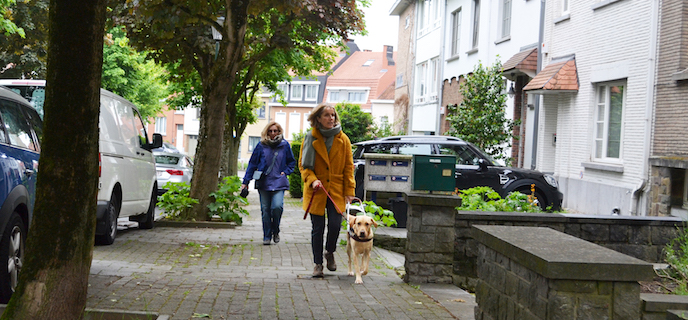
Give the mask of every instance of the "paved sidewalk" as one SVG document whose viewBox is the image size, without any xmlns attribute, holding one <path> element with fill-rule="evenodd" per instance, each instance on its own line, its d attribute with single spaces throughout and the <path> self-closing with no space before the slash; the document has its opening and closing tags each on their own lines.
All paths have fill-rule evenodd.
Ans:
<svg viewBox="0 0 688 320">
<path fill-rule="evenodd" d="M 156 312 L 169 315 L 174 319 L 352 319 L 473 319 L 471 296 L 453 286 L 430 285 L 414 286 L 404 283 L 392 268 L 403 264 L 403 256 L 376 248 L 371 257 L 369 274 L 363 277 L 364 285 L 355 285 L 353 277 L 347 276 L 346 249 L 340 245 L 334 255 L 339 269 L 334 272 L 325 271 L 325 279 L 311 279 L 313 267 L 310 239 L 310 219 L 304 220 L 300 202 L 286 197 L 279 244 L 263 245 L 258 195 L 253 189 L 249 196 L 250 205 L 245 208 L 251 213 L 242 226 L 231 229 L 157 227 L 151 230 L 128 229 L 120 230 L 113 246 L 95 246 L 88 292 L 87 308 Z"/>
</svg>

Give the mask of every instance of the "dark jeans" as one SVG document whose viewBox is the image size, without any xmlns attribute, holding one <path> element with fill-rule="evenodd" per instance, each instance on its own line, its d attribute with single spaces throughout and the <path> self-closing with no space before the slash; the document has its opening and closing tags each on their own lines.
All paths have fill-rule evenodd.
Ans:
<svg viewBox="0 0 688 320">
<path fill-rule="evenodd" d="M 258 189 L 261 206 L 263 232 L 264 236 L 263 240 L 272 240 L 273 235 L 278 235 L 280 231 L 280 223 L 283 210 L 283 206 L 284 190 L 271 191 Z"/>
<path fill-rule="evenodd" d="M 334 253 L 336 249 L 339 234 L 341 229 L 342 215 L 337 212 L 332 202 L 328 198 L 326 207 L 327 225 L 327 237 L 325 247 L 327 252 Z M 312 230 L 312 247 L 315 264 L 323 264 L 323 238 L 325 226 L 325 215 L 323 216 L 315 215 L 311 214 Z"/>
</svg>

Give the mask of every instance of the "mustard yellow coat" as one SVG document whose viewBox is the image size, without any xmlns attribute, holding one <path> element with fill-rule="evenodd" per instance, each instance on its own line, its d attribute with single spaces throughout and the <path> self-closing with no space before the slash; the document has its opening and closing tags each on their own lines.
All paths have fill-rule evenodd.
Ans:
<svg viewBox="0 0 688 320">
<path fill-rule="evenodd" d="M 304 184 L 303 209 L 307 210 L 312 197 L 313 201 L 309 213 L 317 215 L 324 215 L 327 201 L 327 195 L 321 189 L 314 193 L 312 186 L 313 182 L 319 179 L 340 210 L 345 210 L 345 196 L 355 196 L 355 189 L 354 168 L 351 147 L 351 143 L 347 135 L 341 132 L 334 136 L 329 155 L 325 143 L 325 139 L 317 128 L 312 129 L 313 139 L 313 147 L 316 152 L 314 166 L 314 170 L 307 169 L 303 168 L 301 158 L 303 154 L 304 145 L 301 149 L 301 155 L 298 162 Z"/>
</svg>

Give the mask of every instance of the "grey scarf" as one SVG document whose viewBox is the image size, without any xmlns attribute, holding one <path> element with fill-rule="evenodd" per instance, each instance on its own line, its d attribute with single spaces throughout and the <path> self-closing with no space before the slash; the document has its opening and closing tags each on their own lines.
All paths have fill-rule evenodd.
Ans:
<svg viewBox="0 0 688 320">
<path fill-rule="evenodd" d="M 315 139 L 312 134 L 312 132 L 308 132 L 305 138 L 302 146 L 303 150 L 302 155 L 302 165 L 304 168 L 314 170 L 315 155 L 315 151 L 313 147 L 313 143 Z M 332 145 L 334 136 L 341 132 L 341 127 L 338 123 L 337 125 L 330 129 L 313 129 L 315 130 L 319 130 L 322 135 L 325 139 L 325 144 L 329 153 Z"/>
<path fill-rule="evenodd" d="M 275 138 L 271 140 L 269 137 L 266 137 L 266 139 L 262 141 L 261 142 L 266 145 L 272 148 L 273 148 L 279 145 L 283 139 L 283 137 L 280 133 L 279 135 L 275 136 Z"/>
</svg>

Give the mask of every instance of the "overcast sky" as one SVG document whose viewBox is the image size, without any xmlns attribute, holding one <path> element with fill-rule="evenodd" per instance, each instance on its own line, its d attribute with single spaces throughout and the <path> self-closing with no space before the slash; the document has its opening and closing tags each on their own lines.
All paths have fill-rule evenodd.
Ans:
<svg viewBox="0 0 688 320">
<path fill-rule="evenodd" d="M 371 4 L 368 8 L 364 8 L 366 29 L 368 30 L 368 35 L 364 37 L 359 35 L 351 37 L 361 50 L 369 49 L 374 52 L 382 52 L 384 44 L 393 46 L 395 51 L 397 50 L 398 32 L 398 16 L 390 16 L 389 12 L 395 0 L 371 0 Z"/>
</svg>

